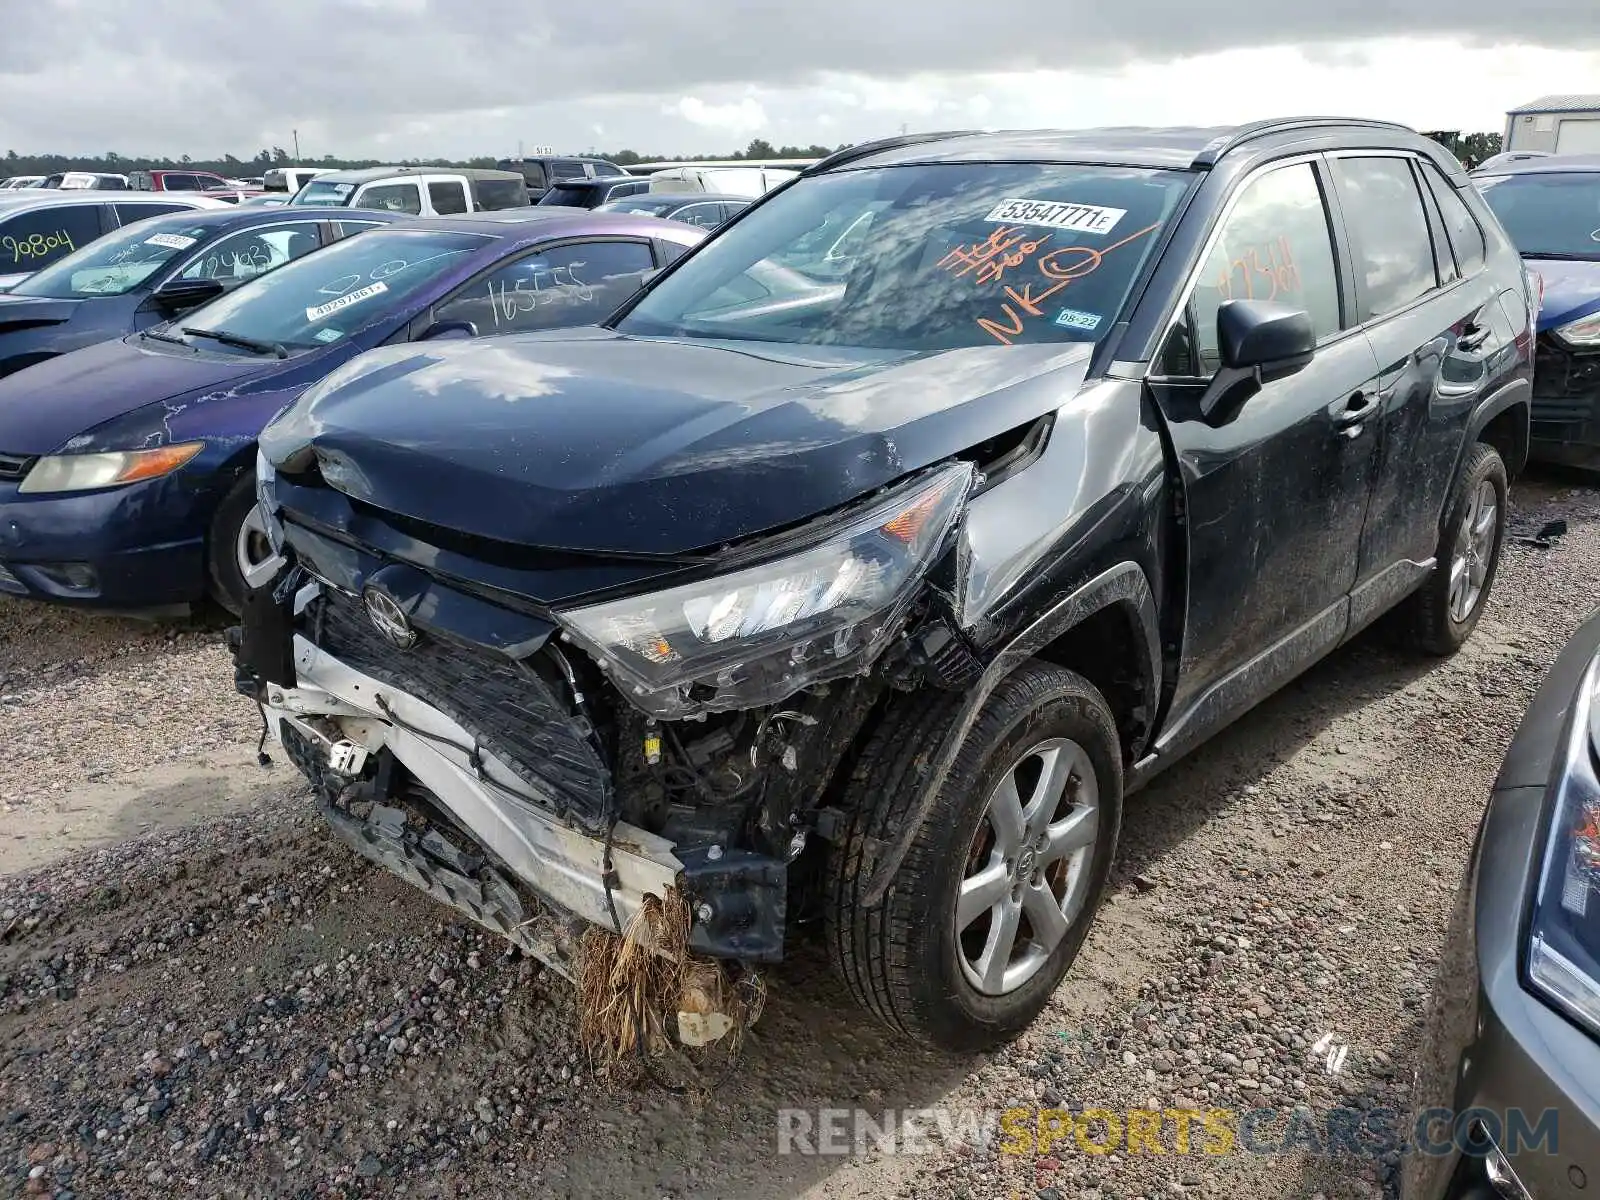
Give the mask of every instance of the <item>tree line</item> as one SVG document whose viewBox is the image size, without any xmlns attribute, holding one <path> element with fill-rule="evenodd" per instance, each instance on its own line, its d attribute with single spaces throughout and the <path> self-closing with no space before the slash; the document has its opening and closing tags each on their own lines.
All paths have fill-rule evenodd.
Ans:
<svg viewBox="0 0 1600 1200">
<path fill-rule="evenodd" d="M 20 175 L 47 175 L 71 170 L 125 174 L 140 170 L 169 169 L 206 171 L 233 178 L 258 176 L 274 166 L 299 165 L 350 170 L 385 165 L 493 168 L 499 160 L 491 155 L 463 159 L 351 159 L 333 155 L 297 160 L 283 147 L 264 148 L 248 159 L 226 153 L 221 159 L 197 159 L 185 154 L 179 158 L 124 155 L 113 151 L 97 156 L 46 154 L 25 155 L 10 149 L 0 163 L 0 177 Z M 803 158 L 818 158 L 843 148 L 823 145 L 774 147 L 768 140 L 755 138 L 744 149 L 725 154 L 678 155 L 641 153 L 627 148 L 616 152 L 583 151 L 584 156 L 598 156 L 625 167 L 652 161 L 688 161 Z"/>
<path fill-rule="evenodd" d="M 23 155 L 11 149 L 0 163 L 0 176 L 45 175 L 67 171 L 84 171 L 120 173 L 154 169 L 187 169 L 207 171 L 234 178 L 260 175 L 273 166 L 296 165 L 349 169 L 388 165 L 493 168 L 498 160 L 492 156 L 479 156 L 461 160 L 444 159 L 350 159 L 329 154 L 319 159 L 306 158 L 298 162 L 282 147 L 263 148 L 248 160 L 228 153 L 220 159 L 205 159 L 127 156 L 112 151 L 98 156 L 74 156 L 54 154 Z M 820 158 L 846 145 L 775 146 L 765 139 L 755 138 L 743 149 L 724 154 L 675 155 L 642 153 L 627 148 L 614 152 L 584 151 L 626 167 L 653 161 L 689 161 L 763 159 Z M 1469 168 L 1500 151 L 1500 133 L 1461 133 L 1457 131 L 1437 131 L 1426 134 L 1452 151 Z"/>
</svg>

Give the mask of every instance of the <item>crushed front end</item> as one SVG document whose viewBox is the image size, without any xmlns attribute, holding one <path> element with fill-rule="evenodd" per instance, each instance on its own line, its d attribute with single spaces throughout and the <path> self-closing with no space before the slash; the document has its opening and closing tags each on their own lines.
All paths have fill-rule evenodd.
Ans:
<svg viewBox="0 0 1600 1200">
<path fill-rule="evenodd" d="M 260 703 L 269 733 L 310 781 L 331 827 L 357 851 L 574 978 L 588 926 L 622 932 L 650 895 L 687 900 L 691 952 L 751 966 L 781 959 L 808 840 L 829 830 L 828 792 L 840 759 L 906 663 L 928 672 L 927 645 L 958 658 L 937 636 L 939 590 L 929 570 L 947 551 L 975 473 L 965 462 L 933 468 L 825 518 L 720 554 L 647 560 L 505 546 L 374 509 L 333 488 L 313 464 L 296 474 L 261 457 L 262 504 L 279 558 L 248 599 L 242 625 L 230 633 L 240 691 Z"/>
</svg>

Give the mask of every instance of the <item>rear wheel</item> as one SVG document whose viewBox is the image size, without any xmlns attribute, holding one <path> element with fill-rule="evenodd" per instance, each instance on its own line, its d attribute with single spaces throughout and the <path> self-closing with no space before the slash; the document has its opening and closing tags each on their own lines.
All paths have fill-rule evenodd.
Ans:
<svg viewBox="0 0 1600 1200">
<path fill-rule="evenodd" d="M 896 1029 L 921 1041 L 958 1052 L 991 1047 L 1016 1036 L 1036 1017 L 1075 958 L 1105 889 L 1120 823 L 1122 779 L 1119 740 L 1106 702 L 1087 680 L 1062 668 L 1030 661 L 1001 683 L 970 730 L 927 820 L 921 826 L 880 907 L 863 906 L 873 858 L 865 852 L 869 843 L 892 840 L 916 803 L 921 775 L 947 742 L 961 709 L 962 697 L 942 692 L 910 697 L 887 715 L 859 759 L 844 799 L 853 823 L 831 854 L 825 905 L 833 964 L 859 1002 Z"/>
<path fill-rule="evenodd" d="M 1496 575 L 1507 521 L 1508 487 L 1506 468 L 1496 449 L 1479 442 L 1469 451 L 1436 552 L 1436 565 L 1424 585 L 1405 602 L 1406 642 L 1416 650 L 1438 656 L 1452 655 L 1471 635 L 1486 605 Z"/>
<path fill-rule="evenodd" d="M 241 614 L 249 570 L 272 557 L 272 550 L 256 499 L 255 476 L 247 472 L 230 489 L 215 513 L 210 528 L 207 547 L 209 593 L 218 604 L 236 616 Z"/>
</svg>

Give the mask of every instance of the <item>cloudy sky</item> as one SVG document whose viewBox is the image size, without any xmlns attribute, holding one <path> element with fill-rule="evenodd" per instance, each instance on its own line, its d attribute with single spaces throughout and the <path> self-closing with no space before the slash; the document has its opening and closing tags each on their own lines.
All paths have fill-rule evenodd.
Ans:
<svg viewBox="0 0 1600 1200">
<path fill-rule="evenodd" d="M 513 153 L 519 143 L 685 153 L 729 151 L 760 135 L 775 144 L 856 141 L 910 129 L 1231 122 L 1267 115 L 1324 112 L 1392 118 L 1420 128 L 1500 129 L 1505 109 L 1548 92 L 1600 91 L 1600 5 L 1594 0 L 1453 0 L 1343 0 L 1271 5 L 1262 0 L 1017 0 L 999 7 L 967 0 L 813 0 L 785 6 L 762 0 L 340 0 L 9 0 L 0 27 L 0 151 L 249 156 L 264 146 L 290 146 L 297 128 L 303 155 L 396 158 Z"/>
</svg>

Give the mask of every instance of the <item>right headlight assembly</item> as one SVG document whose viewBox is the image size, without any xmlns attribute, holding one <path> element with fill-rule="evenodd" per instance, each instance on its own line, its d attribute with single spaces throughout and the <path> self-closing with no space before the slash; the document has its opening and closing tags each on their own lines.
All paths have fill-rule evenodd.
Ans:
<svg viewBox="0 0 1600 1200">
<path fill-rule="evenodd" d="M 1535 900 L 1527 965 L 1531 982 L 1543 997 L 1594 1033 L 1600 1036 L 1600 782 L 1595 769 L 1600 747 L 1600 659 L 1592 661 L 1577 694 L 1574 719 L 1556 789 L 1551 826 Z"/>
<path fill-rule="evenodd" d="M 584 647 L 642 710 L 663 718 L 768 705 L 812 684 L 864 670 L 891 641 L 923 575 L 942 550 L 971 488 L 974 470 L 960 462 L 927 473 L 881 499 L 816 530 L 772 540 L 769 556 L 705 580 L 557 614 L 569 637 Z"/>
</svg>

